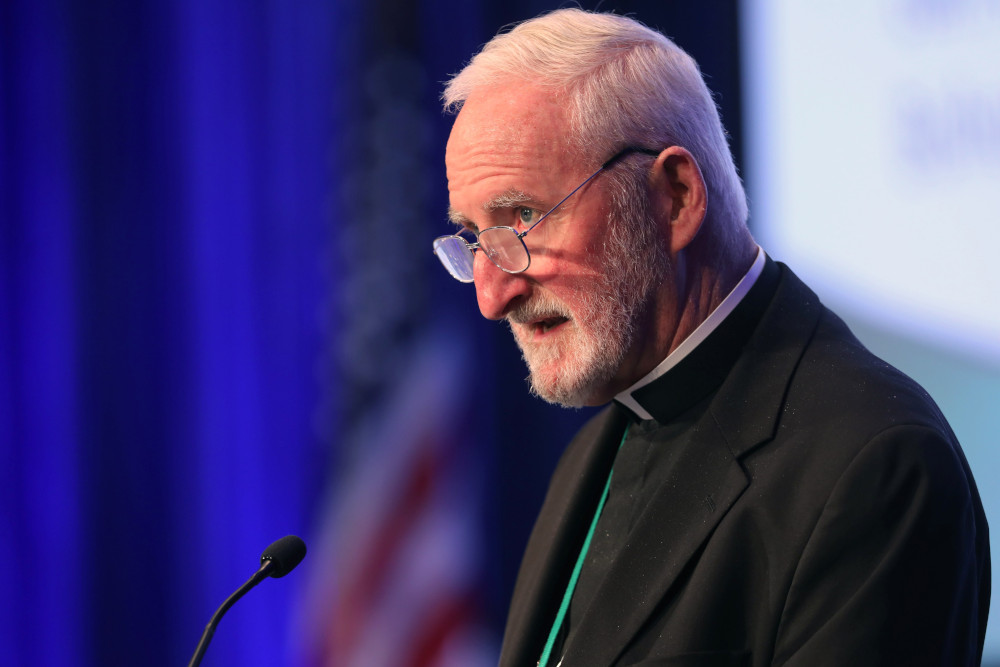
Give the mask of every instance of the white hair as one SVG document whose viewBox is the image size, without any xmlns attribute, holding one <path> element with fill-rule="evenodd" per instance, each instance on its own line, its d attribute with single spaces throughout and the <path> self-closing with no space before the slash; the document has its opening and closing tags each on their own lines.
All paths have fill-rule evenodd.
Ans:
<svg viewBox="0 0 1000 667">
<path fill-rule="evenodd" d="M 631 146 L 659 149 L 674 145 L 684 147 L 694 156 L 706 181 L 709 202 L 705 224 L 698 235 L 716 258 L 747 238 L 747 199 L 730 151 L 716 105 L 694 60 L 668 38 L 630 18 L 606 13 L 595 13 L 573 8 L 557 10 L 519 24 L 489 41 L 464 69 L 447 82 L 442 98 L 447 112 L 457 112 L 473 91 L 520 79 L 566 98 L 572 145 L 583 155 L 591 155 L 598 164 L 620 148 Z"/>
</svg>

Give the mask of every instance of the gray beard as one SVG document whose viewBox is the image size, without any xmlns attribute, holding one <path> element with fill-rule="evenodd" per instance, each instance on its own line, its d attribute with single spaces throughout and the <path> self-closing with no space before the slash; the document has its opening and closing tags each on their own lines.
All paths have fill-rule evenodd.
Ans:
<svg viewBox="0 0 1000 667">
<path fill-rule="evenodd" d="M 624 215 L 615 215 L 610 222 L 602 260 L 603 273 L 585 292 L 577 312 L 570 313 L 564 304 L 541 294 L 508 315 L 508 322 L 528 367 L 531 393 L 548 402 L 565 407 L 580 407 L 610 400 L 606 393 L 628 353 L 637 344 L 638 324 L 646 315 L 653 293 L 667 274 L 669 259 L 656 236 L 655 224 L 645 207 L 645 196 L 630 201 L 633 208 Z M 561 333 L 559 342 L 538 344 L 522 339 L 516 324 L 552 315 L 567 316 L 570 320 L 561 326 L 572 328 Z M 623 221 L 641 221 L 638 225 Z"/>
<path fill-rule="evenodd" d="M 528 368 L 531 393 L 551 403 L 567 407 L 579 407 L 593 402 L 595 393 L 613 378 L 630 346 L 632 335 L 631 319 L 624 310 L 620 299 L 610 298 L 613 293 L 604 284 L 593 287 L 576 312 L 568 313 L 562 304 L 541 296 L 532 302 L 532 311 L 542 311 L 547 315 L 559 314 L 569 318 L 556 342 L 535 343 L 522 339 L 518 329 L 511 325 L 512 332 L 522 352 L 522 356 Z"/>
</svg>

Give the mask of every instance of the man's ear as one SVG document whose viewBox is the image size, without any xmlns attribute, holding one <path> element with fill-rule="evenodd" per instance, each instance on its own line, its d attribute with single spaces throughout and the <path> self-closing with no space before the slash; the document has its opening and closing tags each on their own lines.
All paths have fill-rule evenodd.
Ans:
<svg viewBox="0 0 1000 667">
<path fill-rule="evenodd" d="M 650 195 L 654 212 L 669 240 L 669 252 L 674 256 L 689 245 L 697 235 L 705 219 L 707 208 L 707 189 L 698 164 L 688 150 L 678 146 L 672 146 L 662 151 L 655 161 L 650 180 Z"/>
</svg>

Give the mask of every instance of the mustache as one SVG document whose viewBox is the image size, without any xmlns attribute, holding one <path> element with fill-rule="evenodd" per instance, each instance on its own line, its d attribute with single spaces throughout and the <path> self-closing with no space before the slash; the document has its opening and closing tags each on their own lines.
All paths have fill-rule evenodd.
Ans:
<svg viewBox="0 0 1000 667">
<path fill-rule="evenodd" d="M 560 317 L 572 320 L 572 314 L 566 306 L 557 300 L 544 296 L 537 296 L 532 299 L 521 304 L 507 313 L 504 318 L 508 324 L 526 324 L 540 320 Z"/>
</svg>

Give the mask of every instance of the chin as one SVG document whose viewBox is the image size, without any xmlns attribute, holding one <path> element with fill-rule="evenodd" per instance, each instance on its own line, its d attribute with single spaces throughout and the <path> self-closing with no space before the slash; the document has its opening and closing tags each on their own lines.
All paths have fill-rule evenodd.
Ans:
<svg viewBox="0 0 1000 667">
<path fill-rule="evenodd" d="M 552 404 L 568 408 L 579 408 L 600 405 L 608 401 L 607 393 L 602 386 L 595 386 L 591 383 L 586 383 L 567 381 L 565 377 L 559 378 L 538 378 L 536 373 L 529 374 L 530 389 L 532 394 Z"/>
<path fill-rule="evenodd" d="M 529 380 L 531 393 L 550 403 L 571 408 L 599 405 L 607 402 L 611 397 L 608 392 L 608 387 L 618 365 L 609 363 L 605 360 L 591 358 L 586 360 L 577 358 L 573 355 L 562 356 L 545 360 L 533 359 L 531 353 L 525 353 L 524 357 L 530 371 Z"/>
<path fill-rule="evenodd" d="M 552 404 L 575 408 L 600 405 L 609 401 L 615 394 L 610 391 L 629 346 L 632 326 L 623 326 L 622 322 L 630 322 L 631 314 L 622 310 L 619 302 L 612 300 L 594 301 L 581 313 L 576 313 L 549 335 L 541 337 L 531 335 L 532 331 L 519 327 L 510 327 L 530 373 L 528 378 L 532 394 Z M 579 322 L 588 322 L 587 327 L 581 326 Z"/>
</svg>

